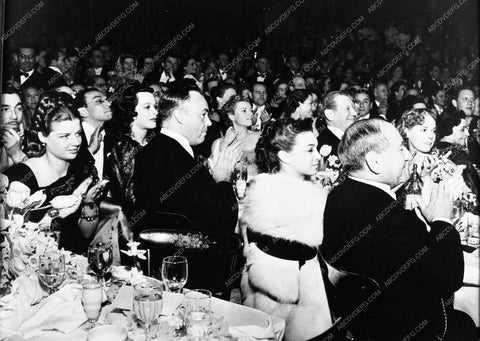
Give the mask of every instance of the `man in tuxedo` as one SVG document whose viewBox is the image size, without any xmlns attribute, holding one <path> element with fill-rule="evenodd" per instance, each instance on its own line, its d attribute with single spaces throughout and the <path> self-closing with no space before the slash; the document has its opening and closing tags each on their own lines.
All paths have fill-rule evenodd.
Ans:
<svg viewBox="0 0 480 341">
<path fill-rule="evenodd" d="M 133 183 L 137 209 L 148 213 L 157 211 L 172 212 L 184 215 L 192 222 L 192 229 L 204 231 L 233 232 L 237 221 L 237 202 L 230 182 L 235 164 L 241 157 L 242 144 L 235 141 L 236 135 L 227 133 L 218 152 L 214 153 L 208 161 L 208 167 L 200 160 L 196 160 L 192 147 L 203 142 L 208 128 L 211 124 L 208 114 L 208 104 L 198 88 L 179 82 L 166 91 L 159 105 L 159 118 L 161 122 L 161 131 L 136 156 Z"/>
<path fill-rule="evenodd" d="M 267 105 L 268 93 L 268 89 L 266 84 L 261 82 L 256 82 L 252 87 L 252 110 L 254 118 L 254 127 L 256 124 L 260 128 L 260 124 L 257 119 L 260 118 L 262 125 L 266 124 L 270 118 L 270 114 L 268 111 Z"/>
<path fill-rule="evenodd" d="M 317 138 L 318 144 L 318 151 L 324 145 L 328 145 L 332 147 L 331 155 L 336 155 L 339 143 L 345 131 L 357 118 L 357 113 L 355 110 L 353 102 L 350 96 L 344 92 L 340 91 L 332 91 L 326 95 L 323 101 L 323 116 L 326 122 L 326 128 L 321 132 Z"/>
<path fill-rule="evenodd" d="M 86 70 L 87 77 L 100 76 L 107 80 L 108 78 L 108 72 L 110 71 L 105 65 L 105 58 L 104 54 L 100 48 L 101 47 L 94 47 L 90 52 L 89 56 L 89 60 L 91 67 Z"/>
<path fill-rule="evenodd" d="M 386 120 L 387 118 L 389 91 L 386 83 L 380 82 L 376 82 L 373 87 L 373 96 L 374 100 L 372 103 L 372 108 L 371 112 L 372 114 L 371 118 L 380 118 Z"/>
<path fill-rule="evenodd" d="M 76 98 L 77 108 L 82 118 L 82 126 L 85 137 L 83 140 L 84 144 L 88 145 L 88 149 L 94 160 L 99 179 L 103 179 L 104 170 L 106 155 L 106 151 L 110 150 L 105 145 L 105 140 L 104 123 L 112 119 L 111 103 L 107 100 L 106 95 L 94 88 L 89 88 L 82 93 L 78 94 Z"/>
<path fill-rule="evenodd" d="M 259 56 L 256 60 L 254 65 L 255 67 L 255 74 L 251 76 L 247 77 L 246 82 L 250 84 L 263 83 L 267 86 L 267 90 L 273 91 L 273 85 L 275 78 L 269 71 L 269 62 L 267 58 L 263 56 Z"/>
<path fill-rule="evenodd" d="M 400 134 L 393 125 L 379 119 L 357 121 L 347 129 L 339 145 L 339 156 L 343 166 L 349 169 L 348 177 L 328 195 L 324 215 L 324 235 L 321 250 L 325 260 L 335 268 L 367 276 L 375 280 L 380 286 L 380 294 L 368 302 L 366 319 L 371 340 L 402 340 L 408 335 L 410 340 L 435 340 L 435 335 L 441 340 L 453 340 L 455 335 L 460 338 L 454 340 L 471 340 L 470 333 L 475 334 L 475 326 L 467 315 L 453 310 L 450 305 L 452 294 L 462 286 L 464 265 L 459 235 L 450 220 L 455 198 L 459 196 L 465 186 L 460 175 L 435 184 L 426 181 L 422 198 L 428 198 L 428 202 L 419 198 L 417 210 L 406 210 L 403 205 L 404 195 L 393 191 L 408 178 L 407 163 L 411 157 Z M 348 328 L 361 339 L 352 323 Z M 411 338 L 410 331 L 415 331 L 416 335 Z M 459 336 L 459 331 L 466 333 Z"/>
<path fill-rule="evenodd" d="M 162 83 L 167 84 L 175 82 L 176 78 L 175 75 L 177 71 L 178 67 L 178 58 L 172 54 L 168 54 L 165 58 L 161 64 L 163 69 L 160 74 L 160 72 L 154 72 L 147 74 L 143 82 L 144 85 L 149 85 L 155 83 Z"/>
<path fill-rule="evenodd" d="M 297 55 L 292 55 L 288 56 L 286 64 L 286 70 L 281 73 L 279 78 L 283 79 L 288 82 L 289 82 L 295 77 L 299 75 L 300 67 L 301 69 L 301 64 L 299 59 Z"/>
<path fill-rule="evenodd" d="M 58 50 L 53 50 L 48 52 L 45 56 L 45 62 L 48 67 L 44 72 L 47 82 L 47 88 L 50 89 L 55 88 L 66 85 L 63 75 L 67 68 L 66 59 L 66 53 L 62 51 Z"/>
<path fill-rule="evenodd" d="M 18 50 L 18 68 L 12 70 L 5 78 L 6 84 L 14 88 L 21 93 L 25 89 L 30 86 L 45 90 L 49 88 L 45 76 L 36 70 L 35 69 L 36 56 L 34 47 L 33 46 L 22 44 Z"/>
<path fill-rule="evenodd" d="M 358 119 L 369 119 L 371 115 L 372 103 L 370 96 L 367 90 L 363 89 L 359 89 L 361 90 L 356 90 L 353 96 L 354 97 L 353 101 L 354 101 L 355 108 L 358 114 Z"/>
<path fill-rule="evenodd" d="M 430 102 L 430 96 L 432 96 L 434 92 L 435 89 L 439 88 L 443 88 L 443 85 L 441 79 L 441 68 L 439 64 L 435 63 L 431 63 L 428 68 L 428 72 L 429 74 L 426 78 L 422 87 L 423 92 L 426 99 L 427 97 Z"/>
</svg>

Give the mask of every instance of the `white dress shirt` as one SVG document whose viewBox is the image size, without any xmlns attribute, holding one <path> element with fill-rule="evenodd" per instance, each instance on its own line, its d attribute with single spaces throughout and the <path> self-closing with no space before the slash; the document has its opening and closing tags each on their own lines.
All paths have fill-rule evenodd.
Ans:
<svg viewBox="0 0 480 341">
<path fill-rule="evenodd" d="M 94 71 L 95 75 L 100 76 L 102 72 L 103 68 L 104 67 L 100 67 L 98 68 L 94 68 Z"/>
<path fill-rule="evenodd" d="M 336 127 L 327 125 L 327 129 L 328 129 L 340 140 L 341 140 L 344 134 L 344 132 L 338 128 Z"/>
<path fill-rule="evenodd" d="M 161 83 L 165 83 L 174 82 L 175 80 L 175 78 L 172 73 L 172 76 L 167 75 L 164 70 L 163 71 L 160 78 L 159 82 Z"/>
<path fill-rule="evenodd" d="M 164 128 L 161 129 L 161 134 L 163 134 L 177 141 L 194 159 L 194 153 L 192 148 L 189 143 L 188 139 L 184 136 L 176 132 Z"/>
<path fill-rule="evenodd" d="M 100 146 L 98 150 L 95 154 L 92 155 L 94 159 L 99 179 L 101 180 L 103 179 L 104 157 L 104 139 L 105 133 L 103 130 L 101 133 L 101 139 Z M 93 134 L 95 130 L 95 127 L 86 122 L 82 122 L 82 126 L 87 139 L 87 145 L 89 144 Z"/>
<path fill-rule="evenodd" d="M 28 72 L 24 72 L 28 74 L 28 76 L 21 75 L 20 78 L 20 83 L 22 84 L 33 74 L 34 70 L 35 69 L 33 69 Z"/>
</svg>

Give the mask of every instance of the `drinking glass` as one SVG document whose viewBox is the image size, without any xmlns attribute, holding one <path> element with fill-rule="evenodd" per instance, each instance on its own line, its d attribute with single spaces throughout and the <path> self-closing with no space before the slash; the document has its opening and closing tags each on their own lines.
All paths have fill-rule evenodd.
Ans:
<svg viewBox="0 0 480 341">
<path fill-rule="evenodd" d="M 183 288 L 187 281 L 188 275 L 188 263 L 186 258 L 182 256 L 168 256 L 163 259 L 161 273 L 162 271 L 162 276 L 163 282 L 167 291 L 177 293 L 181 292 Z"/>
<path fill-rule="evenodd" d="M 242 163 L 239 168 L 236 168 L 234 172 L 235 192 L 239 200 L 244 198 L 246 192 L 248 176 L 248 172 L 247 165 L 246 163 Z"/>
<path fill-rule="evenodd" d="M 195 289 L 189 291 L 184 294 L 185 302 L 186 321 L 185 321 L 187 333 L 189 340 L 199 341 L 204 340 L 207 338 L 209 332 L 211 319 L 211 299 L 212 295 L 210 291 L 202 289 Z"/>
<path fill-rule="evenodd" d="M 110 270 L 112 264 L 113 258 L 112 245 L 104 243 L 97 243 L 88 247 L 88 263 L 90 268 L 96 275 L 101 281 L 104 285 L 104 277 L 106 273 Z"/>
<path fill-rule="evenodd" d="M 95 327 L 95 324 L 100 314 L 101 307 L 103 296 L 103 290 L 102 283 L 94 280 L 95 281 L 86 281 L 82 283 L 82 303 L 88 320 L 84 330 L 89 330 Z"/>
<path fill-rule="evenodd" d="M 152 324 L 161 314 L 163 302 L 162 297 L 162 283 L 147 282 L 135 285 L 134 290 L 133 310 L 136 316 L 144 323 L 145 331 L 145 340 L 147 341 L 151 340 L 150 329 Z"/>
<path fill-rule="evenodd" d="M 65 256 L 61 253 L 49 253 L 39 256 L 39 268 L 38 273 L 39 279 L 44 285 L 48 287 L 50 294 L 54 293 L 57 287 L 64 281 L 65 275 Z"/>
</svg>

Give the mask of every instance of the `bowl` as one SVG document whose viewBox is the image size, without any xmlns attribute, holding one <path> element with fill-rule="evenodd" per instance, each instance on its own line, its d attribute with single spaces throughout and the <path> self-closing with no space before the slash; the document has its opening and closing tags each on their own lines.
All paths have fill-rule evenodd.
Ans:
<svg viewBox="0 0 480 341">
<path fill-rule="evenodd" d="M 127 340 L 128 336 L 126 331 L 124 327 L 119 326 L 115 325 L 101 325 L 103 326 L 98 326 L 90 330 L 87 335 L 87 341 L 106 341 L 104 340 L 113 341 L 123 341 Z"/>
</svg>

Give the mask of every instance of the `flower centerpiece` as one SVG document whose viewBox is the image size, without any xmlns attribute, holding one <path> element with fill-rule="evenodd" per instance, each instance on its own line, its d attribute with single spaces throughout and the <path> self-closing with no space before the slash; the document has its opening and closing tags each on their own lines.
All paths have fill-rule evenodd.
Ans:
<svg viewBox="0 0 480 341">
<path fill-rule="evenodd" d="M 139 260 L 146 260 L 146 250 L 140 249 L 137 247 L 141 244 L 139 242 L 131 241 L 126 244 L 130 248 L 126 251 L 121 249 L 120 251 L 130 257 L 132 257 L 134 266 L 129 269 L 124 266 L 117 267 L 112 270 L 112 275 L 117 278 L 123 280 L 129 281 L 133 283 L 143 282 L 143 273 L 140 268 Z"/>
</svg>

